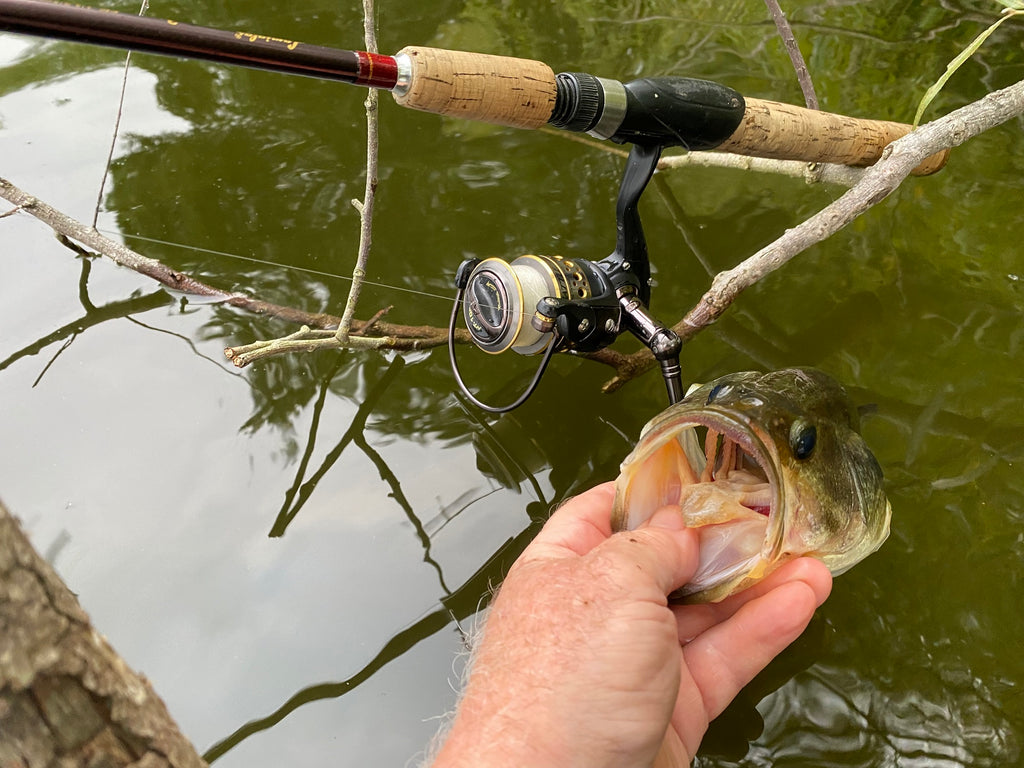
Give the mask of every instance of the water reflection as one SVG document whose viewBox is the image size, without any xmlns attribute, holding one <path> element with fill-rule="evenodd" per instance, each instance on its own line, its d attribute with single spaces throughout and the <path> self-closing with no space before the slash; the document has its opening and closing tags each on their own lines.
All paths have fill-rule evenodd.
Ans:
<svg viewBox="0 0 1024 768">
<path fill-rule="evenodd" d="M 59 546 L 62 571 L 119 650 L 149 675 L 189 734 L 223 764 L 402 764 L 451 702 L 450 659 L 463 647 L 455 626 L 473 614 L 555 503 L 615 471 L 644 423 L 665 404 L 661 381 L 645 377 L 608 398 L 598 392 L 609 372 L 578 360 L 558 359 L 524 409 L 496 420 L 457 400 L 444 356 L 327 355 L 276 360 L 239 373 L 218 359 L 223 347 L 292 330 L 282 323 L 213 304 L 177 307 L 149 282 L 106 265 L 77 262 L 42 229 L 13 216 L 0 220 L 2 493 L 37 523 L 36 546 Z M 747 690 L 713 727 L 699 765 L 1009 765 L 1020 762 L 1024 532 L 1023 290 L 1019 242 L 1024 171 L 1018 126 L 1005 126 L 958 149 L 943 174 L 909 183 L 866 218 L 744 295 L 723 320 L 683 350 L 686 378 L 703 381 L 732 370 L 814 364 L 826 368 L 875 410 L 864 429 L 884 468 L 894 509 L 892 537 L 880 552 L 842 578 L 806 635 Z M 354 88 L 137 55 L 129 81 L 123 128 L 101 226 L 173 243 L 138 247 L 219 287 L 314 311 L 338 309 L 344 298 L 356 228 L 348 192 L 362 187 L 362 93 Z M 465 257 L 542 252 L 600 258 L 612 248 L 620 159 L 544 134 L 478 127 L 400 110 L 384 103 L 379 219 L 364 316 L 392 304 L 395 322 L 444 324 L 451 301 L 391 291 L 388 284 L 447 296 L 454 267 Z M 528 56 L 610 77 L 674 74 L 709 77 L 759 97 L 798 100 L 791 71 L 758 4 L 656 0 L 646 4 L 441 1 L 382 8 L 383 47 L 422 43 Z M 107 149 L 123 57 L 113 51 L 0 36 L 0 174 L 80 218 L 90 219 Z M 798 2 L 788 8 L 827 108 L 905 120 L 925 88 L 990 14 L 952 1 L 913 10 L 876 3 Z M 728 267 L 834 197 L 834 190 L 725 171 L 659 174 L 641 206 L 656 268 L 656 313 L 670 320 L 702 295 L 710 273 Z M 166 6 L 160 14 L 330 44 L 355 45 L 359 8 L 295 8 L 262 0 L 241 20 L 229 6 Z M 941 95 L 937 112 L 1024 76 L 1020 27 L 1008 24 Z M 518 393 L 530 363 L 465 354 L 467 377 L 487 393 Z"/>
<path fill-rule="evenodd" d="M 905 670 L 916 684 L 908 687 L 906 682 L 870 680 L 852 669 L 819 664 L 794 679 L 766 701 L 762 710 L 766 732 L 752 747 L 746 763 L 752 765 L 797 766 L 867 766 L 894 765 L 926 768 L 983 765 L 1017 765 L 1021 755 L 1019 737 L 992 690 L 966 668 L 929 667 Z"/>
<path fill-rule="evenodd" d="M 39 354 L 58 342 L 63 342 L 40 372 L 33 385 L 38 384 L 54 362 L 79 336 L 91 328 L 111 320 L 128 318 L 170 303 L 172 298 L 162 290 L 156 290 L 144 295 L 106 303 L 98 307 L 89 299 L 88 286 L 92 255 L 81 256 L 81 275 L 79 281 L 79 300 L 85 311 L 83 315 L 55 329 L 34 341 L 16 350 L 0 361 L 0 372 L 24 358 Z"/>
<path fill-rule="evenodd" d="M 249 722 L 209 748 L 202 756 L 209 762 L 214 762 L 247 739 L 274 726 L 302 706 L 327 699 L 339 698 L 353 691 L 383 667 L 411 650 L 419 643 L 453 623 L 458 626 L 460 622 L 487 606 L 494 584 L 500 580 L 507 569 L 536 533 L 540 524 L 539 520 L 535 525 L 529 526 L 495 552 L 469 580 L 441 600 L 441 606 L 392 637 L 369 663 L 355 674 L 343 681 L 314 684 L 298 691 L 273 712 L 264 717 Z"/>
<path fill-rule="evenodd" d="M 328 452 L 319 467 L 307 477 L 307 471 L 317 440 L 321 415 L 330 384 L 341 366 L 339 362 L 327 373 L 313 408 L 308 437 L 297 468 L 294 483 L 286 492 L 283 506 L 274 522 L 269 535 L 275 537 L 284 535 L 289 525 L 313 493 L 319 480 L 331 470 L 347 446 L 353 443 L 362 448 L 378 467 L 383 467 L 382 477 L 392 486 L 392 493 L 401 493 L 393 474 L 361 436 L 366 427 L 366 423 L 381 397 L 404 367 L 404 359 L 396 357 L 370 390 L 359 406 L 351 424 L 334 447 Z"/>
</svg>

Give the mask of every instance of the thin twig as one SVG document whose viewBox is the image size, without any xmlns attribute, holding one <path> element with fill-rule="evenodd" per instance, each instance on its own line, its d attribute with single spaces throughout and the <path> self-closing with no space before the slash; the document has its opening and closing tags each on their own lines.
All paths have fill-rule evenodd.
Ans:
<svg viewBox="0 0 1024 768">
<path fill-rule="evenodd" d="M 242 367 L 265 358 L 281 354 L 321 351 L 327 349 L 360 349 L 364 350 L 385 348 L 393 345 L 396 341 L 387 337 L 374 337 L 352 336 L 343 341 L 338 339 L 334 333 L 325 337 L 324 333 L 304 326 L 299 331 L 282 338 L 261 341 L 245 346 L 225 349 L 225 354 L 236 367 Z"/>
<path fill-rule="evenodd" d="M 345 307 L 336 334 L 337 340 L 342 343 L 348 342 L 352 322 L 366 272 L 366 267 L 372 240 L 372 227 L 376 188 L 378 181 L 378 98 L 376 89 L 370 89 L 365 102 L 367 128 L 366 177 L 363 201 L 352 200 L 360 215 L 360 232 L 356 264 L 352 272 L 353 277 Z M 377 49 L 373 0 L 363 0 L 364 24 L 364 40 L 367 52 L 376 53 Z"/>
<path fill-rule="evenodd" d="M 447 329 L 426 326 L 414 327 L 377 323 L 375 335 L 351 335 L 344 341 L 338 339 L 336 333 L 332 331 L 305 327 L 287 337 L 256 341 L 248 345 L 225 348 L 225 356 L 237 367 L 244 367 L 250 364 L 273 356 L 298 352 L 316 352 L 330 350 L 389 350 L 401 352 L 422 351 L 442 346 L 447 343 Z M 467 344 L 471 341 L 468 332 L 456 335 L 456 343 Z M 394 328 L 398 333 L 392 334 L 381 332 L 386 328 Z"/>
<path fill-rule="evenodd" d="M 814 110 L 819 109 L 819 104 L 811 77 L 790 25 L 777 0 L 764 0 L 771 15 L 795 70 L 807 107 Z"/>
<path fill-rule="evenodd" d="M 382 308 L 367 320 L 363 328 L 362 333 L 365 335 L 371 333 L 378 323 L 393 307 L 393 305 L 389 305 Z"/>
</svg>

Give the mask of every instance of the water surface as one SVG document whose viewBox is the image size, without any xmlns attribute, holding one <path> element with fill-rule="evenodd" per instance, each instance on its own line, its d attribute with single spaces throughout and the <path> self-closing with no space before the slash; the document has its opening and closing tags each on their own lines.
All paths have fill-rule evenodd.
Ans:
<svg viewBox="0 0 1024 768">
<path fill-rule="evenodd" d="M 653 373 L 608 396 L 599 391 L 611 374 L 597 364 L 557 358 L 533 400 L 512 415 L 487 417 L 458 399 L 443 351 L 397 357 L 373 353 L 296 356 L 237 371 L 223 359 L 223 347 L 294 330 L 286 324 L 165 292 L 148 279 L 100 260 L 82 261 L 29 216 L 0 219 L 0 493 L 123 657 L 149 677 L 195 745 L 224 767 L 290 764 L 403 765 L 413 761 L 455 699 L 466 625 L 555 502 L 614 475 L 643 424 L 665 405 L 662 384 Z M 886 473 L 894 513 L 892 537 L 879 553 L 841 578 L 805 636 L 741 696 L 707 738 L 700 765 L 1011 765 L 1019 761 L 1024 717 L 1020 564 L 1024 556 L 1022 251 L 1024 147 L 1019 119 L 959 148 L 941 175 L 913 180 L 853 225 L 744 294 L 723 320 L 683 349 L 684 376 L 691 382 L 742 369 L 816 364 L 877 410 L 864 429 Z M 121 126 L 97 218 L 101 231 L 214 285 L 312 311 L 341 312 L 356 249 L 357 217 L 348 200 L 363 194 L 363 92 L 350 86 L 137 54 L 129 69 Z M 613 202 L 623 161 L 617 156 L 548 134 L 468 124 L 399 109 L 385 95 L 381 108 L 381 177 L 373 254 L 360 317 L 390 305 L 394 322 L 443 325 L 449 316 L 452 272 L 464 258 L 539 252 L 601 259 L 614 245 Z M 555 68 L 621 78 L 675 73 L 715 79 L 752 96 L 801 102 L 790 66 L 760 3 L 430 0 L 379 4 L 381 49 L 427 44 L 543 59 Z M 0 34 L 0 175 L 87 224 L 95 215 L 125 68 L 119 52 Z M 786 4 L 826 110 L 905 120 L 950 59 L 995 17 L 995 3 L 798 3 Z M 656 274 L 654 310 L 673 322 L 701 296 L 713 271 L 730 267 L 842 193 L 839 189 L 730 171 L 692 170 L 660 175 L 641 205 Z M 360 8 L 261 1 L 213 5 L 156 4 L 150 15 L 343 47 L 360 47 Z M 1009 22 L 932 105 L 933 117 L 1024 77 L 1024 26 Z M 535 362 L 463 351 L 465 375 L 489 397 L 507 398 L 525 384 Z"/>
</svg>

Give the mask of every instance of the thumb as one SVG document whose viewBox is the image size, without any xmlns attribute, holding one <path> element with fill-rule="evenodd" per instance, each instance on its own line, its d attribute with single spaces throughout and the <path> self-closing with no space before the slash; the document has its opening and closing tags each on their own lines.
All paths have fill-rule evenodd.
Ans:
<svg viewBox="0 0 1024 768">
<path fill-rule="evenodd" d="M 616 580 L 626 588 L 637 584 L 637 579 L 654 584 L 666 596 L 689 581 L 696 571 L 699 558 L 698 536 L 695 530 L 687 528 L 677 507 L 662 507 L 639 529 L 615 533 L 592 552 L 613 569 Z"/>
</svg>

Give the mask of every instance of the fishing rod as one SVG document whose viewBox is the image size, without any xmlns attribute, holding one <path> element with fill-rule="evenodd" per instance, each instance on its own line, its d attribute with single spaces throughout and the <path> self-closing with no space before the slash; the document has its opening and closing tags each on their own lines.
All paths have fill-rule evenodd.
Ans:
<svg viewBox="0 0 1024 768">
<path fill-rule="evenodd" d="M 598 261 L 531 255 L 508 261 L 498 258 L 465 260 L 455 273 L 457 292 L 448 331 L 449 358 L 461 391 L 478 407 L 496 414 L 514 409 L 532 394 L 555 351 L 594 352 L 607 346 L 627 330 L 649 348 L 660 365 L 670 404 L 682 399 L 679 337 L 650 313 L 650 261 L 637 206 L 664 148 L 680 146 L 692 151 L 719 150 L 757 157 L 866 166 L 878 161 L 885 147 L 913 128 L 896 122 L 852 118 L 744 96 L 730 88 L 710 81 L 674 76 L 643 78 L 626 83 L 578 72 L 555 73 L 547 64 L 533 60 L 415 46 L 405 47 L 393 56 L 323 47 L 249 32 L 221 30 L 43 0 L 0 0 L 0 30 L 335 80 L 390 91 L 399 105 L 432 113 L 528 129 L 549 125 L 631 145 L 616 204 L 616 244 L 612 254 Z M 455 355 L 455 330 L 460 307 L 473 342 L 492 355 L 511 350 L 524 355 L 545 354 L 526 391 L 509 405 L 493 406 L 476 399 L 464 382 Z M 944 166 L 949 150 L 928 157 L 913 172 L 918 175 L 932 174 Z"/>
<path fill-rule="evenodd" d="M 0 0 L 0 30 L 152 53 L 184 57 L 345 82 L 390 91 L 400 105 L 422 111 L 528 129 L 549 125 L 621 143 L 651 142 L 695 150 L 717 149 L 750 156 L 863 166 L 877 162 L 885 146 L 909 132 L 912 126 L 895 122 L 853 118 L 766 100 L 745 98 L 732 89 L 716 83 L 680 77 L 644 78 L 626 83 L 582 73 L 554 73 L 548 65 L 534 60 L 415 46 L 405 47 L 394 56 L 324 47 L 251 32 L 222 30 L 44 0 Z M 914 169 L 917 175 L 933 173 L 944 165 L 947 154 L 939 152 Z"/>
</svg>

